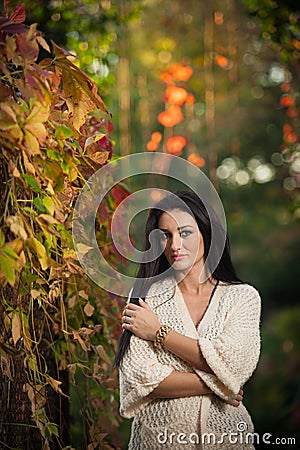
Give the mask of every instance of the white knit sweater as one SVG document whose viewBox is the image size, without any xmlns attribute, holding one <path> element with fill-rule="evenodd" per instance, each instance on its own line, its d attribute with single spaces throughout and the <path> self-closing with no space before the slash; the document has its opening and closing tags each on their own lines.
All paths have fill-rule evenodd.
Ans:
<svg viewBox="0 0 300 450">
<path fill-rule="evenodd" d="M 174 279 L 169 278 L 161 282 L 153 284 L 148 293 L 146 300 L 161 322 L 170 326 L 179 333 L 197 339 L 203 355 L 214 374 L 195 369 L 173 354 L 164 350 L 155 350 L 153 343 L 132 335 L 129 348 L 120 366 L 120 414 L 127 418 L 134 417 L 129 446 L 130 450 L 190 449 L 253 450 L 252 439 L 253 426 L 250 416 L 242 403 L 237 408 L 224 401 L 237 393 L 254 371 L 258 361 L 260 349 L 259 323 L 260 319 L 260 298 L 258 292 L 249 284 L 229 284 L 219 283 L 204 316 L 196 329 L 179 288 L 174 285 Z M 173 370 L 197 373 L 214 394 L 173 399 L 153 399 L 148 396 Z"/>
</svg>

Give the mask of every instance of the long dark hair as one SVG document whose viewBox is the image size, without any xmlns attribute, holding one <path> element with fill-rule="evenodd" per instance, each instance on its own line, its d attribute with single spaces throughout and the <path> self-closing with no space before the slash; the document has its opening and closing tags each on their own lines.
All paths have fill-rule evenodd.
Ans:
<svg viewBox="0 0 300 450">
<path fill-rule="evenodd" d="M 193 216 L 197 223 L 198 227 L 203 239 L 205 263 L 209 272 L 214 279 L 224 282 L 231 283 L 242 283 L 236 273 L 231 260 L 229 242 L 228 237 L 213 209 L 198 197 L 195 193 L 188 191 L 179 191 L 169 194 L 150 209 L 145 228 L 145 237 L 143 251 L 156 253 L 160 244 L 158 240 L 149 241 L 150 233 L 154 230 L 158 229 L 158 223 L 161 216 L 165 211 L 170 211 L 177 209 L 184 211 Z M 138 300 L 139 296 L 145 299 L 144 293 L 148 291 L 153 281 L 153 277 L 160 275 L 162 280 L 164 277 L 164 273 L 171 268 L 163 252 L 160 256 L 152 261 L 140 264 L 131 296 L 130 303 L 139 304 Z M 118 367 L 129 345 L 132 333 L 128 330 L 124 330 L 121 336 L 114 364 L 114 367 Z M 210 248 L 213 239 L 214 246 Z"/>
</svg>

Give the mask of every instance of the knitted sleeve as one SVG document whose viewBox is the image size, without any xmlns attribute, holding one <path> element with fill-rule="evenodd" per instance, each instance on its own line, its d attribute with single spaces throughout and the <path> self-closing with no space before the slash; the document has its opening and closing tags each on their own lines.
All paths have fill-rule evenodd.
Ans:
<svg viewBox="0 0 300 450">
<path fill-rule="evenodd" d="M 137 414 L 145 405 L 154 400 L 148 396 L 174 369 L 170 366 L 162 364 L 158 361 L 152 345 L 149 341 L 143 340 L 132 334 L 130 341 L 130 345 L 122 361 L 119 372 L 120 388 L 120 414 L 126 418 L 130 418 Z"/>
<path fill-rule="evenodd" d="M 211 331 L 208 329 L 205 335 L 199 338 L 199 346 L 206 361 L 214 373 L 210 374 L 206 372 L 197 370 L 196 371 L 201 378 L 214 393 L 226 401 L 238 393 L 240 389 L 252 374 L 258 362 L 260 350 L 260 332 L 259 330 L 261 305 L 259 293 L 251 286 L 247 285 L 236 285 L 230 294 L 232 305 L 226 316 L 223 327 L 215 336 L 211 336 Z"/>
</svg>

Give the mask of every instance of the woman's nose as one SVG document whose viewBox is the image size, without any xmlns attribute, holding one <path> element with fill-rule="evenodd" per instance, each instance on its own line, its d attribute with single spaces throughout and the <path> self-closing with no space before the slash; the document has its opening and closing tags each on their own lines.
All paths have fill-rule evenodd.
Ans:
<svg viewBox="0 0 300 450">
<path fill-rule="evenodd" d="M 181 246 L 182 240 L 179 234 L 176 234 L 172 236 L 171 247 L 172 252 L 180 250 Z"/>
</svg>

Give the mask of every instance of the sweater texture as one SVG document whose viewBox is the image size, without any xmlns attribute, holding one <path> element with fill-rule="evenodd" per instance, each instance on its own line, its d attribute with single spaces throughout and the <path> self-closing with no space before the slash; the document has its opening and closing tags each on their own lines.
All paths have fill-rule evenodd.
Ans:
<svg viewBox="0 0 300 450">
<path fill-rule="evenodd" d="M 133 418 L 129 450 L 175 450 L 179 449 L 226 450 L 253 450 L 255 441 L 253 424 L 249 414 L 242 402 L 236 407 L 224 402 L 236 395 L 252 374 L 258 362 L 260 350 L 260 296 L 255 288 L 247 284 L 227 284 L 220 282 L 199 325 L 195 327 L 182 295 L 174 279 L 170 277 L 152 285 L 146 297 L 147 302 L 163 324 L 169 325 L 174 331 L 198 340 L 201 351 L 213 374 L 195 369 L 174 354 L 163 349 L 155 349 L 152 342 L 144 340 L 132 335 L 129 347 L 122 361 L 119 372 L 120 388 L 120 414 L 126 418 Z M 212 394 L 171 399 L 155 399 L 148 396 L 172 371 L 195 372 L 211 390 Z"/>
</svg>

